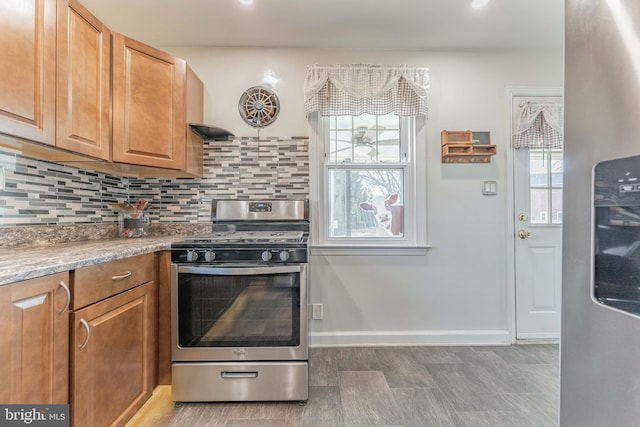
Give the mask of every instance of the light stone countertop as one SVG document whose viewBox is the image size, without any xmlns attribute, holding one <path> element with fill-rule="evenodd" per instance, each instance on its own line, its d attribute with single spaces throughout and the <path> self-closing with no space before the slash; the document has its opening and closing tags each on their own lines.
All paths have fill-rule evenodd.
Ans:
<svg viewBox="0 0 640 427">
<path fill-rule="evenodd" d="M 186 236 L 177 235 L 166 237 L 149 237 L 126 239 L 93 240 L 81 242 L 59 244 L 50 246 L 8 249 L 0 249 L 0 286 L 20 281 L 89 266 L 105 262 L 169 249 L 172 242 L 184 240 Z"/>
</svg>

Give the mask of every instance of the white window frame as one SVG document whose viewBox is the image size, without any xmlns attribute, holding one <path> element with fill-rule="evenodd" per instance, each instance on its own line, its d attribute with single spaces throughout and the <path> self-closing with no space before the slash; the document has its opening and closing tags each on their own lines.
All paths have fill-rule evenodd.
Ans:
<svg viewBox="0 0 640 427">
<path fill-rule="evenodd" d="M 424 255 L 429 247 L 427 243 L 426 210 L 427 203 L 426 182 L 426 120 L 424 116 L 416 116 L 400 127 L 403 140 L 408 141 L 408 162 L 390 163 L 390 167 L 404 168 L 405 180 L 403 199 L 404 209 L 403 236 L 391 238 L 368 238 L 364 239 L 346 238 L 329 238 L 328 228 L 329 205 L 326 201 L 328 182 L 328 170 L 325 161 L 329 151 L 328 118 L 322 117 L 317 113 L 311 113 L 309 117 L 311 132 L 309 148 L 311 226 L 311 253 L 323 255 Z M 407 139 L 402 133 L 409 129 L 415 134 Z"/>
</svg>

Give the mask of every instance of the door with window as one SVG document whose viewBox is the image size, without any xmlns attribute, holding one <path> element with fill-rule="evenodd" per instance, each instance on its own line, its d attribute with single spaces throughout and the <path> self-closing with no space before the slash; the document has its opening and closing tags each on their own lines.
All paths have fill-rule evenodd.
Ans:
<svg viewBox="0 0 640 427">
<path fill-rule="evenodd" d="M 515 275 L 516 339 L 557 339 L 560 335 L 561 282 L 562 270 L 562 242 L 563 152 L 562 148 L 534 148 L 535 144 L 531 147 L 514 149 L 514 212 L 516 217 L 514 223 Z M 522 105 L 523 100 L 514 102 L 514 106 Z"/>
</svg>

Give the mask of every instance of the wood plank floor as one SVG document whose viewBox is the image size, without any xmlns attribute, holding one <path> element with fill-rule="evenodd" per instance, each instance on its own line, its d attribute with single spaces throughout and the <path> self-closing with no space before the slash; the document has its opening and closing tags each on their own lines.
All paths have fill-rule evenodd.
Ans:
<svg viewBox="0 0 640 427">
<path fill-rule="evenodd" d="M 306 405 L 296 403 L 186 403 L 179 407 L 174 407 L 169 386 L 157 387 L 153 396 L 127 426 L 191 426 L 249 427 L 340 426 L 375 426 L 536 427 L 557 426 L 558 404 L 558 344 L 526 344 L 513 346 L 387 347 L 310 348 L 310 397 Z"/>
</svg>

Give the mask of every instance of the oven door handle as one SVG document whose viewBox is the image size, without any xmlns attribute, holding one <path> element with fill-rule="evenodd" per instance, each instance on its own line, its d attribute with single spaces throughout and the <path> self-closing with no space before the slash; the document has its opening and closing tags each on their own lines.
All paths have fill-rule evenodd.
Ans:
<svg viewBox="0 0 640 427">
<path fill-rule="evenodd" d="M 265 267 L 261 266 L 231 267 L 212 267 L 190 266 L 178 266 L 178 273 L 186 273 L 210 275 L 239 276 L 257 275 L 264 274 L 293 273 L 301 272 L 302 270 L 299 264 L 294 265 L 280 266 L 273 266 Z"/>
</svg>

